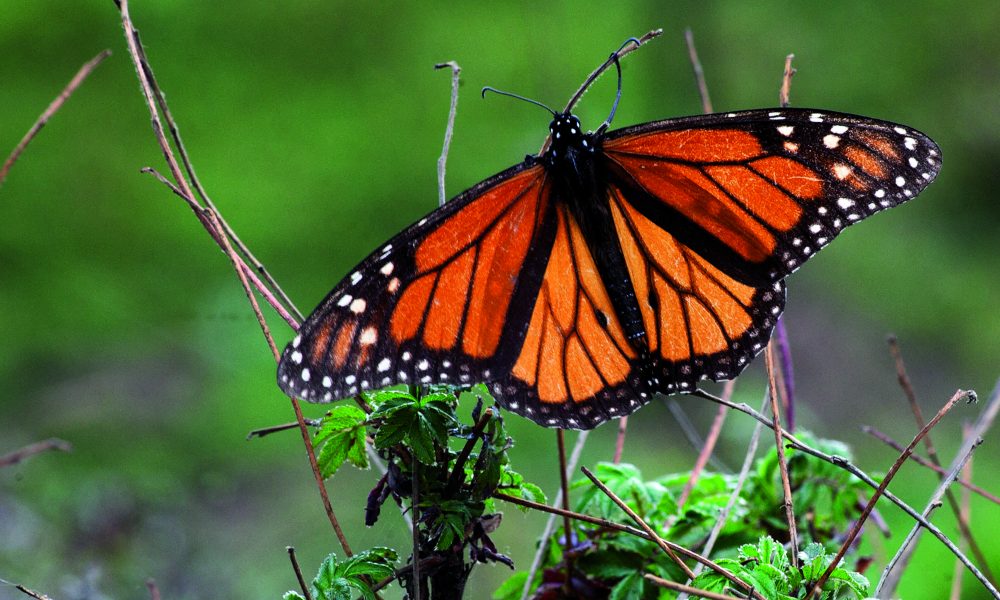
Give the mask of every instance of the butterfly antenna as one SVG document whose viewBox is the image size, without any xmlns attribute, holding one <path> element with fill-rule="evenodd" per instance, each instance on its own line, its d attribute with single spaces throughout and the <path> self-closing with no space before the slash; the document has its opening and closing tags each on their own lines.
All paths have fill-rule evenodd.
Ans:
<svg viewBox="0 0 1000 600">
<path fill-rule="evenodd" d="M 557 113 L 553 109 L 538 101 L 513 93 L 500 90 L 489 86 L 482 87 L 482 95 L 485 99 L 486 92 L 492 92 L 503 96 L 507 96 L 533 104 L 541 107 L 548 111 L 555 117 Z"/>
<path fill-rule="evenodd" d="M 615 65 L 617 73 L 617 87 L 616 96 L 608 118 L 604 122 L 599 128 L 598 132 L 602 133 L 610 126 L 618 107 L 622 93 L 622 73 L 619 58 L 621 52 L 630 44 L 634 44 L 638 46 L 642 43 L 634 37 L 625 41 L 615 52 L 611 54 L 605 65 L 612 63 Z"/>
</svg>

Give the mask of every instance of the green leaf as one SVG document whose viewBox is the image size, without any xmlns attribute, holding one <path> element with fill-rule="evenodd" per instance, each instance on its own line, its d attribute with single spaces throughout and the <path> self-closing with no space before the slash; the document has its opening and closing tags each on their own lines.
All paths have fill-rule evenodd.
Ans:
<svg viewBox="0 0 1000 600">
<path fill-rule="evenodd" d="M 317 445 L 324 442 L 317 459 L 321 474 L 325 478 L 332 476 L 348 458 L 358 468 L 369 468 L 365 444 L 366 429 L 365 424 L 367 416 L 358 407 L 344 404 L 333 409 L 324 417 L 313 443 Z"/>
<path fill-rule="evenodd" d="M 517 600 L 521 597 L 528 574 L 526 571 L 517 571 L 509 577 L 493 592 L 492 600 Z"/>
<path fill-rule="evenodd" d="M 282 600 L 305 600 L 305 598 L 300 594 L 294 591 L 288 591 L 282 596 Z"/>
<path fill-rule="evenodd" d="M 623 579 L 612 588 L 609 598 L 609 600 L 641 600 L 645 591 L 645 580 L 640 572 L 634 572 Z"/>
</svg>

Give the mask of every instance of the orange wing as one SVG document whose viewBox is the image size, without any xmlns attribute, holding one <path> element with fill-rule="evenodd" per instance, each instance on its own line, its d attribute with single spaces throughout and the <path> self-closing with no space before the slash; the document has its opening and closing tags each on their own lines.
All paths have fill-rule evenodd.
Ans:
<svg viewBox="0 0 1000 600">
<path fill-rule="evenodd" d="M 701 116 L 650 123 L 609 133 L 604 142 L 604 152 L 626 196 L 641 212 L 733 278 L 758 288 L 789 275 L 846 227 L 866 217 L 912 198 L 931 182 L 940 168 L 939 150 L 931 139 L 917 131 L 888 122 L 850 115 L 801 109 L 774 109 Z"/>
<path fill-rule="evenodd" d="M 780 281 L 761 291 L 735 281 L 641 215 L 614 189 L 610 195 L 613 216 L 647 333 L 645 350 L 629 344 L 578 223 L 565 206 L 557 206 L 557 233 L 520 353 L 508 379 L 495 382 L 490 386 L 507 407 L 545 425 L 589 429 L 610 418 L 629 414 L 650 400 L 655 392 L 684 391 L 707 375 L 719 378 L 735 375 L 759 351 L 783 306 L 784 292 Z"/>
<path fill-rule="evenodd" d="M 501 369 L 508 368 L 527 323 L 517 324 L 516 308 L 534 302 L 552 236 L 543 226 L 550 213 L 544 170 L 540 166 L 520 165 L 479 184 L 403 232 L 367 258 L 326 297 L 285 350 L 279 366 L 279 385 L 289 394 L 315 401 L 330 401 L 389 384 L 414 382 L 471 383 L 488 380 Z"/>
</svg>

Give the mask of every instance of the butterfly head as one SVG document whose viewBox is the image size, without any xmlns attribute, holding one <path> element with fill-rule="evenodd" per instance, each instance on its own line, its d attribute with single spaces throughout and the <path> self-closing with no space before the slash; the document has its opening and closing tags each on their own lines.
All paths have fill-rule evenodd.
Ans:
<svg viewBox="0 0 1000 600">
<path fill-rule="evenodd" d="M 567 113 L 556 114 L 549 127 L 551 138 L 551 145 L 547 155 L 553 158 L 564 156 L 568 149 L 590 152 L 594 151 L 593 135 L 583 132 L 579 119 L 574 115 Z"/>
</svg>

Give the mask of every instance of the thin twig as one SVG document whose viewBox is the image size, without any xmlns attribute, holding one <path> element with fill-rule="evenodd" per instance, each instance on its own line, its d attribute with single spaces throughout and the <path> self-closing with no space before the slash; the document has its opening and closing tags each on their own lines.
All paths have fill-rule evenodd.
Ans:
<svg viewBox="0 0 1000 600">
<path fill-rule="evenodd" d="M 788 54 L 785 59 L 782 81 L 779 91 L 779 106 L 783 108 L 788 106 L 790 103 L 790 90 L 791 80 L 797 71 L 791 66 L 794 58 L 794 54 Z"/>
<path fill-rule="evenodd" d="M 929 516 L 930 512 L 940 504 L 945 492 L 958 476 L 966 461 L 970 458 L 973 451 L 982 441 L 982 437 L 992 425 L 1000 409 L 1000 392 L 992 396 L 980 415 L 949 468 L 947 474 L 942 480 L 922 514 L 926 520 Z M 920 525 L 916 524 L 897 553 L 884 569 L 882 577 L 876 589 L 876 597 L 884 588 L 886 597 L 893 595 L 916 540 L 920 532 Z M 893 570 L 898 562 L 901 568 Z M 980 567 L 986 567 L 982 562 Z"/>
<path fill-rule="evenodd" d="M 736 503 L 740 498 L 741 491 L 748 477 L 755 458 L 760 437 L 763 427 L 762 423 L 756 422 L 742 466 L 737 478 L 734 488 L 725 506 L 720 513 L 701 551 L 703 555 L 710 556 L 717 540 L 728 519 L 731 512 Z M 761 411 L 765 410 L 769 400 L 769 390 L 763 400 Z M 701 573 L 704 565 L 698 564 L 693 571 L 696 577 Z M 677 600 L 683 600 L 683 596 L 679 596 Z M 726 408 L 723 404 L 719 407 Z"/>
<path fill-rule="evenodd" d="M 438 160 L 437 165 L 439 200 L 439 206 L 443 206 L 447 199 L 445 182 L 446 164 L 454 129 L 454 124 L 457 112 L 457 106 L 461 68 L 454 60 L 435 65 L 434 69 L 450 68 L 452 73 L 451 99 L 448 118 L 441 155 Z"/>
<path fill-rule="evenodd" d="M 457 493 L 464 480 L 465 474 L 464 466 L 475 445 L 479 440 L 485 427 L 492 418 L 494 413 L 492 408 L 487 408 L 483 413 L 475 424 L 472 433 L 466 441 L 456 460 L 455 465 L 449 477 L 445 492 L 445 497 L 452 497 Z"/>
<path fill-rule="evenodd" d="M 165 135 L 157 106 L 158 102 L 152 81 L 152 72 L 141 48 L 138 33 L 133 24 L 129 13 L 127 0 L 116 0 L 121 12 L 127 45 L 140 82 L 140 86 L 151 117 L 151 125 L 158 143 L 172 175 L 180 196 L 194 206 L 198 206 L 194 200 L 195 196 L 190 185 L 185 177 Z M 249 266 L 239 258 L 240 267 L 249 279 L 253 281 L 255 288 L 271 302 L 274 297 Z M 224 247 L 221 238 L 227 234 L 211 225 L 205 214 L 195 209 L 196 215 L 219 246 Z M 283 306 L 275 301 L 272 305 L 295 330 L 298 326 L 297 321 L 289 315 Z"/>
<path fill-rule="evenodd" d="M 413 510 L 413 518 L 414 526 L 411 531 L 412 539 L 412 592 L 414 600 L 421 600 L 420 552 L 420 542 L 419 527 L 416 525 L 420 523 L 419 506 L 420 499 L 419 478 L 420 475 L 419 470 L 420 462 L 416 460 L 411 461 L 412 475 L 412 487 L 411 506 Z"/>
<path fill-rule="evenodd" d="M 160 600 L 160 593 L 156 583 L 154 579 L 148 578 L 145 583 L 150 595 L 150 600 Z"/>
<path fill-rule="evenodd" d="M 612 464 L 620 464 L 623 453 L 625 440 L 627 431 L 628 420 L 628 416 L 624 416 L 619 419 L 614 452 L 612 460 Z"/>
<path fill-rule="evenodd" d="M 273 290 L 281 300 L 275 299 L 272 305 L 281 308 L 279 312 L 284 311 L 286 305 L 298 321 L 303 321 L 303 315 L 263 265 L 240 238 L 222 215 L 202 185 L 198 177 L 180 134 L 179 127 L 170 110 L 164 94 L 155 77 L 150 63 L 145 54 L 138 31 L 134 31 L 141 64 L 146 73 L 148 81 L 175 145 L 180 159 L 189 177 L 193 187 L 207 207 L 215 211 L 222 225 L 220 233 L 229 237 L 245 259 L 251 262 L 256 272 L 262 276 L 267 284 L 266 288 L 261 282 L 261 288 Z"/>
<path fill-rule="evenodd" d="M 705 445 L 705 441 L 695 427 L 690 418 L 681 406 L 674 396 L 665 396 L 664 401 L 668 409 L 680 428 L 686 440 L 693 450 L 700 452 Z M 709 456 L 709 464 L 719 472 L 726 473 L 731 473 L 732 469 L 713 454 Z"/>
<path fill-rule="evenodd" d="M 573 95 L 563 110 L 564 113 L 569 113 L 576 105 L 593 82 L 607 69 L 615 62 L 612 61 L 606 61 L 591 73 L 584 82 Z M 617 53 L 617 58 L 620 59 L 635 51 L 644 45 L 649 41 L 659 36 L 663 33 L 663 29 L 657 29 L 649 32 L 637 39 L 638 44 L 634 43 L 621 49 Z M 548 148 L 551 142 L 551 136 L 547 136 L 538 154 L 543 155 Z"/>
<path fill-rule="evenodd" d="M 713 113 L 713 109 L 702 66 L 699 59 L 694 41 L 693 33 L 690 28 L 686 28 L 684 33 L 690 61 L 693 71 L 702 106 L 702 113 L 707 114 Z"/>
<path fill-rule="evenodd" d="M 176 184 L 176 193 L 186 199 L 193 208 L 197 205 L 190 185 L 185 177 L 165 135 L 157 107 L 157 99 L 151 79 L 153 74 L 141 49 L 137 32 L 130 17 L 127 0 L 116 0 L 120 10 L 127 44 L 140 82 L 140 86 L 151 117 L 151 124 L 156 138 Z M 349 556 L 353 555 L 333 510 L 316 459 L 308 429 L 297 398 L 290 398 L 293 407 L 309 460 L 326 512 L 344 552 Z M 246 290 L 248 280 L 252 280 L 256 289 L 271 300 L 270 292 L 247 265 L 233 252 L 226 235 L 219 226 L 220 221 L 214 217 L 216 212 L 210 208 L 206 210 L 194 210 L 196 215 L 213 238 L 227 254 L 233 263 Z M 272 352 L 276 352 L 276 347 L 269 333 L 252 293 L 248 293 L 250 299 Z M 285 319 L 297 329 L 297 324 L 290 316 Z M 280 312 L 285 311 L 278 302 L 273 306 Z"/>
<path fill-rule="evenodd" d="M 913 526 L 896 553 L 886 565 L 875 591 L 875 597 L 892 597 L 916 546 L 916 542 L 922 529 L 918 523 Z M 941 482 L 931 497 L 922 513 L 924 519 L 929 519 L 932 512 L 942 505 L 942 499 L 945 492 L 958 476 L 962 469 L 971 457 L 973 452 L 982 442 L 981 438 L 975 435 L 968 437 L 956 456 L 949 473 Z"/>
<path fill-rule="evenodd" d="M 993 586 L 974 563 L 936 526 L 925 519 L 914 509 L 901 499 L 885 489 L 881 495 L 898 507 L 911 518 L 917 521 L 943 544 L 987 589 L 994 590 Z M 873 489 L 879 489 L 879 483 L 862 470 L 844 458 L 827 454 L 802 442 L 792 434 L 786 431 L 782 434 L 791 447 L 845 470 Z M 725 405 L 750 416 L 767 427 L 771 427 L 771 421 L 762 414 L 744 403 L 737 404 L 730 402 Z M 701 389 L 695 389 L 689 394 L 717 403 L 723 403 L 722 399 Z M 996 391 L 1000 394 L 1000 386 Z"/>
<path fill-rule="evenodd" d="M 956 483 L 988 500 L 996 504 L 1000 505 L 1000 497 L 997 496 L 973 483 L 967 478 L 963 477 L 956 480 Z M 861 430 L 899 452 L 903 451 L 903 446 L 898 442 L 886 434 L 875 428 L 870 426 L 862 426 Z M 942 476 L 947 475 L 947 471 L 942 467 L 936 465 L 919 455 L 915 453 L 911 455 L 911 460 L 924 467 L 932 470 Z"/>
<path fill-rule="evenodd" d="M 295 554 L 295 549 L 291 546 L 287 546 L 286 549 L 298 583 L 305 599 L 306 600 L 312 600 L 311 594 L 304 578 Z"/>
<path fill-rule="evenodd" d="M 73 449 L 71 444 L 67 441 L 56 438 L 50 438 L 42 441 L 33 443 L 4 455 L 0 457 L 0 468 L 14 465 L 19 463 L 29 457 L 40 453 L 52 450 L 58 450 L 64 452 L 71 452 Z"/>
<path fill-rule="evenodd" d="M 778 398 L 780 391 L 775 379 L 774 350 L 775 342 L 771 341 L 765 350 L 766 368 L 769 380 L 769 391 L 770 403 L 773 419 L 773 426 L 779 470 L 782 484 L 784 508 L 789 531 L 790 545 L 790 562 L 793 567 L 798 568 L 798 536 L 793 499 L 782 437 L 782 431 Z"/>
<path fill-rule="evenodd" d="M 37 600 L 53 600 L 48 596 L 34 591 L 20 584 L 16 584 L 14 588 L 25 594 Z"/>
<path fill-rule="evenodd" d="M 691 580 L 695 577 L 691 570 L 653 529 L 620 498 L 593 474 L 590 470 L 585 467 L 581 467 L 581 471 L 607 496 L 637 524 L 642 529 L 647 533 L 650 537 L 681 569 Z"/>
<path fill-rule="evenodd" d="M 252 430 L 247 434 L 246 439 L 249 440 L 255 438 L 253 437 L 261 438 L 271 434 L 298 428 L 298 422 L 292 422 L 290 423 L 280 424 Z M 319 426 L 322 421 L 318 419 L 306 419 L 306 423 L 313 427 Z"/>
<path fill-rule="evenodd" d="M 66 86 L 43 112 L 14 149 L 0 168 L 0 185 L 1 187 L 9 172 L 27 146 L 73 93 L 84 81 L 96 67 L 110 55 L 111 51 L 107 49 L 101 52 L 82 66 Z"/>
<path fill-rule="evenodd" d="M 924 419 L 911 381 L 907 373 L 900 346 L 896 337 L 890 334 L 887 341 L 895 364 L 898 381 L 905 394 L 918 429 L 924 427 Z M 987 578 L 996 583 L 996 578 L 990 569 L 985 554 L 976 540 L 968 523 L 962 518 L 959 502 L 949 486 L 944 492 L 950 507 L 956 518 L 961 535 L 968 543 L 969 549 L 978 562 Z M 928 435 L 924 440 L 929 460 L 937 469 L 942 469 L 942 462 L 932 441 L 932 436 Z"/>
<path fill-rule="evenodd" d="M 687 594 L 712 600 L 741 600 L 740 598 L 733 596 L 704 590 L 692 587 L 667 580 L 645 572 L 643 576 L 646 580 L 660 587 Z"/>
<path fill-rule="evenodd" d="M 772 340 L 776 343 L 781 388 L 786 420 L 786 430 L 795 431 L 794 373 L 793 365 L 787 331 L 784 318 L 779 317 Z"/>
<path fill-rule="evenodd" d="M 526 600 L 530 591 L 532 583 L 538 570 L 541 566 L 543 560 L 546 555 L 550 538 L 554 530 L 558 514 L 550 511 L 550 516 L 542 533 L 525 582 L 520 600 Z M 579 432 L 567 466 L 567 472 L 574 471 L 579 460 L 590 432 L 585 430 Z M 554 499 L 554 504 L 562 505 L 563 492 L 561 486 Z"/>
<path fill-rule="evenodd" d="M 679 508 L 683 508 L 692 490 L 699 478 L 710 457 L 713 453 L 718 441 L 728 410 L 725 406 L 720 405 L 717 412 L 703 446 L 692 469 L 691 474 L 685 484 L 677 501 Z M 729 400 L 732 396 L 735 385 L 735 380 L 728 380 L 723 387 L 722 397 Z"/>
<path fill-rule="evenodd" d="M 963 565 L 956 559 L 953 570 L 952 585 L 949 600 L 960 600 L 962 587 L 962 577 L 964 573 Z M 961 494 L 961 517 L 968 524 L 971 519 L 971 490 L 964 488 Z M 966 480 L 971 480 L 973 472 L 973 459 L 970 457 L 963 468 L 962 475 Z M 971 426 L 967 423 L 963 423 L 963 440 L 971 436 Z M 963 543 L 967 544 L 967 541 L 961 539 L 960 544 Z"/>
<path fill-rule="evenodd" d="M 631 535 L 655 542 L 655 537 L 640 529 L 601 518 L 575 512 L 569 511 L 501 493 L 494 493 L 492 497 L 508 502 L 555 515 L 568 516 L 573 519 Z M 737 577 L 731 572 L 709 559 L 705 556 L 677 544 L 661 538 L 663 542 L 675 552 L 709 568 L 746 591 L 759 600 L 763 600 L 762 596 L 748 584 Z"/>
<path fill-rule="evenodd" d="M 958 390 L 918 434 L 913 439 L 889 469 L 871 498 L 863 509 L 828 567 L 807 594 L 804 600 L 809 600 L 820 591 L 832 573 L 839 565 L 847 551 L 853 544 L 869 515 L 895 475 L 911 454 L 916 446 L 939 421 L 962 399 L 975 401 L 975 392 Z M 925 518 L 921 516 L 921 522 L 928 522 Z"/>
<path fill-rule="evenodd" d="M 569 510 L 569 487 L 567 461 L 565 449 L 564 429 L 556 429 L 556 435 L 559 461 L 560 477 L 560 487 L 562 506 L 564 510 Z M 564 533 L 566 552 L 567 557 L 572 556 L 573 540 L 573 532 L 570 519 L 564 516 Z M 567 568 L 567 578 L 570 575 L 571 569 Z"/>
</svg>

